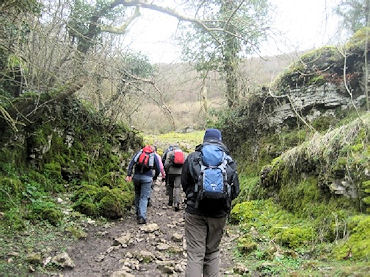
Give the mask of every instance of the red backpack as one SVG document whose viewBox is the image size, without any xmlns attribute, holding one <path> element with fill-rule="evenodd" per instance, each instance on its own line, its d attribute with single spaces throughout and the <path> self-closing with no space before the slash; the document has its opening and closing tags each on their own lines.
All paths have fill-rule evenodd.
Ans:
<svg viewBox="0 0 370 277">
<path fill-rule="evenodd" d="M 180 149 L 175 149 L 174 152 L 173 162 L 173 166 L 178 167 L 184 166 L 183 165 L 185 161 L 185 157 L 184 152 Z"/>
<path fill-rule="evenodd" d="M 143 149 L 139 151 L 135 158 L 135 162 L 138 167 L 142 169 L 140 170 L 143 171 L 145 169 L 152 169 L 154 166 L 154 152 L 153 148 L 149 145 L 146 145 Z"/>
</svg>

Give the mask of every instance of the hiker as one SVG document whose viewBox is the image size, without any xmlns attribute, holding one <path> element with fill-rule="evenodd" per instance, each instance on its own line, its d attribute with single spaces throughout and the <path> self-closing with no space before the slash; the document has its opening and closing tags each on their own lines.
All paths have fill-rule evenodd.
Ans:
<svg viewBox="0 0 370 277">
<path fill-rule="evenodd" d="M 164 168 L 164 164 L 163 164 L 161 156 L 157 153 L 157 146 L 154 146 L 154 150 L 155 154 L 157 157 L 159 163 L 161 176 L 163 181 L 164 178 L 165 180 L 166 174 Z"/>
<path fill-rule="evenodd" d="M 168 196 L 169 198 L 168 205 L 174 207 L 175 211 L 180 211 L 181 193 L 181 177 L 182 167 L 184 163 L 185 159 L 185 154 L 179 147 L 175 146 L 171 150 L 166 153 L 165 161 L 164 166 L 168 175 L 167 180 Z"/>
<path fill-rule="evenodd" d="M 217 129 L 207 129 L 203 139 L 203 144 L 198 145 L 193 153 L 189 154 L 182 169 L 181 184 L 187 198 L 187 203 L 185 211 L 185 235 L 187 246 L 187 266 L 185 276 L 189 277 L 208 276 L 219 276 L 219 246 L 223 233 L 227 217 L 231 209 L 231 202 L 239 193 L 239 182 L 236 168 L 236 164 L 229 155 L 227 148 L 222 142 L 221 132 Z"/>
<path fill-rule="evenodd" d="M 145 224 L 147 220 L 146 216 L 148 200 L 150 197 L 152 189 L 152 182 L 156 180 L 160 172 L 160 166 L 158 157 L 155 155 L 153 147 L 147 144 L 143 149 L 135 153 L 129 164 L 127 174 L 126 181 L 131 182 L 133 179 L 135 191 L 135 204 L 137 219 L 138 224 Z M 132 175 L 134 169 L 134 175 Z M 153 169 L 154 171 L 154 177 L 153 174 Z"/>
<path fill-rule="evenodd" d="M 177 146 L 175 145 L 170 145 L 164 152 L 162 156 L 162 164 L 165 165 L 165 161 L 167 157 L 167 154 L 171 151 Z M 169 195 L 168 177 L 168 173 L 166 168 L 164 168 L 166 176 L 165 178 L 161 178 L 163 179 L 161 180 L 165 182 L 166 194 L 167 195 Z"/>
<path fill-rule="evenodd" d="M 164 169 L 163 163 L 162 162 L 161 157 L 157 152 L 157 146 L 154 145 L 153 148 L 154 148 L 154 152 L 157 157 L 159 163 L 161 178 L 162 176 L 162 183 L 165 179 L 166 175 Z M 148 201 L 147 207 L 151 206 L 151 200 L 149 196 Z M 152 191 L 153 190 L 155 183 L 153 180 L 151 187 Z M 155 174 L 155 170 L 151 170 L 153 171 L 153 177 Z"/>
</svg>

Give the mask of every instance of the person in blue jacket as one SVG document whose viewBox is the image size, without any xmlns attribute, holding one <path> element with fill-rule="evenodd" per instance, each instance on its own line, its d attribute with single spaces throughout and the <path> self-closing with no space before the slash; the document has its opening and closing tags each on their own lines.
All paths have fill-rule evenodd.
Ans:
<svg viewBox="0 0 370 277">
<path fill-rule="evenodd" d="M 127 174 L 126 181 L 130 182 L 133 181 L 135 190 L 135 204 L 137 219 L 138 224 L 145 224 L 147 221 L 147 208 L 148 200 L 150 197 L 152 189 L 152 182 L 156 180 L 160 172 L 160 165 L 158 157 L 155 153 L 154 149 L 151 145 L 147 145 L 142 149 L 134 154 L 129 164 Z M 154 170 L 154 176 L 152 175 Z"/>
</svg>

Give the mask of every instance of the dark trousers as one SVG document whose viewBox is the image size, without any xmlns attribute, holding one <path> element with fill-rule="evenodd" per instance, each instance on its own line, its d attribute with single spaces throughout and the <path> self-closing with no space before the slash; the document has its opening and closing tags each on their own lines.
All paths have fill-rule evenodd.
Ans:
<svg viewBox="0 0 370 277">
<path fill-rule="evenodd" d="M 175 207 L 179 205 L 181 201 L 181 175 L 177 175 L 169 174 L 168 177 L 168 189 L 169 201 L 171 204 L 172 202 Z"/>
<path fill-rule="evenodd" d="M 186 277 L 201 277 L 203 273 L 203 277 L 215 277 L 219 276 L 219 246 L 223 233 L 226 221 L 226 217 L 218 218 L 213 218 L 196 215 L 188 213 L 185 213 L 185 235 L 187 247 L 187 266 L 185 274 Z"/>
</svg>

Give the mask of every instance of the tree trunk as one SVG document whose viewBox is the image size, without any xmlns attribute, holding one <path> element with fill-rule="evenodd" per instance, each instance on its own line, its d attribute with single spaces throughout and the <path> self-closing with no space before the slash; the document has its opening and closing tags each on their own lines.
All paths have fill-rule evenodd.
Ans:
<svg viewBox="0 0 370 277">
<path fill-rule="evenodd" d="M 237 55 L 239 51 L 240 46 L 237 38 L 233 34 L 235 30 L 232 25 L 227 24 L 224 28 L 227 32 L 224 33 L 225 39 L 225 45 L 223 51 L 223 56 L 224 70 L 226 81 L 226 94 L 228 107 L 234 107 L 239 102 L 238 81 L 237 76 L 237 72 L 239 64 L 239 59 Z M 227 15 L 231 14 L 235 8 L 235 3 L 230 0 L 224 2 L 222 9 L 223 13 Z"/>
<path fill-rule="evenodd" d="M 364 56 L 364 87 L 366 99 L 366 110 L 369 111 L 369 73 L 368 54 L 369 35 L 370 19 L 370 0 L 367 0 L 365 9 L 366 17 L 366 32 Z"/>
</svg>

